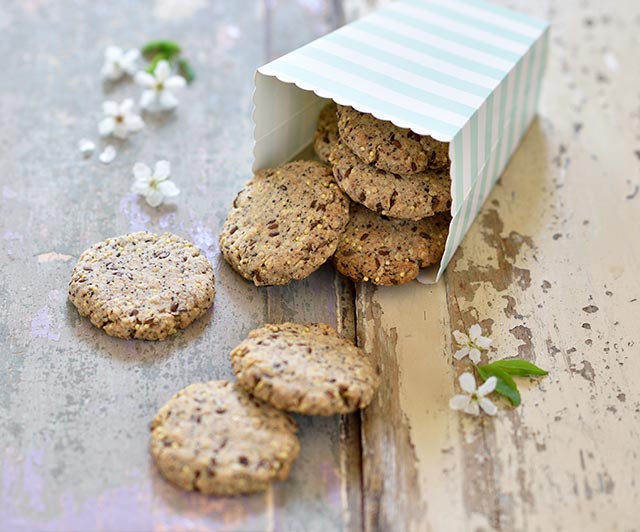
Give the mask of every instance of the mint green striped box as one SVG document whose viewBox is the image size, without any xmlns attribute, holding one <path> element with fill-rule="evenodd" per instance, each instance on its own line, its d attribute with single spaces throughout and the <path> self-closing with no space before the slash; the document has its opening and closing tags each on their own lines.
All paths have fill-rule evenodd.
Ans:
<svg viewBox="0 0 640 532">
<path fill-rule="evenodd" d="M 546 62 L 549 31 L 548 23 L 479 0 L 401 0 L 389 4 L 370 15 L 341 28 L 258 69 L 255 80 L 254 109 L 255 133 L 254 170 L 283 164 L 304 149 L 312 140 L 319 111 L 328 98 L 416 132 L 449 143 L 452 185 L 452 221 L 444 255 L 439 267 L 426 272 L 420 279 L 427 282 L 439 279 L 534 116 Z"/>
</svg>

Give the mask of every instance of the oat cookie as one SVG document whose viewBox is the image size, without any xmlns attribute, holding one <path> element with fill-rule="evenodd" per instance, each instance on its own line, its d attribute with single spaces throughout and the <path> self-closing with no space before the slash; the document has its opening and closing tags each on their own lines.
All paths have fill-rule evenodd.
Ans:
<svg viewBox="0 0 640 532">
<path fill-rule="evenodd" d="M 440 214 L 417 221 L 391 219 L 377 214 L 354 202 L 351 207 L 351 215 L 349 224 L 334 256 L 334 263 L 340 272 L 356 281 L 368 281 L 378 285 L 396 285 L 403 284 L 417 277 L 421 268 L 437 263 L 443 255 L 450 218 L 448 214 Z"/>
<path fill-rule="evenodd" d="M 350 107 L 338 106 L 338 125 L 340 139 L 367 164 L 372 164 L 382 170 L 403 175 L 407 175 L 424 171 L 430 168 L 441 168 L 449 165 L 448 150 L 448 143 L 438 141 L 429 136 L 421 136 L 406 128 L 400 128 L 388 121 L 382 121 L 369 114 L 360 112 Z"/>
<path fill-rule="evenodd" d="M 235 199 L 220 234 L 220 249 L 226 261 L 241 275 L 259 286 L 284 284 L 307 277 L 333 255 L 339 239 L 348 221 L 348 199 L 336 184 L 330 168 L 318 162 L 310 161 L 294 161 L 278 168 L 261 170 L 249 181 Z"/>
<path fill-rule="evenodd" d="M 299 452 L 299 442 L 296 434 L 297 426 L 290 416 L 251 396 L 234 383 L 226 381 L 212 381 L 191 385 L 177 393 L 158 411 L 151 424 L 150 450 L 160 472 L 165 478 L 183 489 L 218 495 L 235 495 L 265 490 L 271 480 L 287 478 L 291 466 Z"/>
<path fill-rule="evenodd" d="M 317 155 L 324 163 L 329 164 L 329 157 L 332 150 L 338 142 L 338 129 L 337 106 L 333 101 L 324 106 L 319 115 L 317 127 L 314 137 L 314 149 Z"/>
<path fill-rule="evenodd" d="M 328 415 L 351 412 L 368 405 L 379 383 L 378 375 L 368 357 L 350 341 L 342 337 L 329 324 L 313 324 L 285 323 L 278 325 L 268 325 L 250 332 L 247 338 L 231 352 L 233 366 L 240 385 L 252 394 L 270 403 L 277 408 L 310 415 Z"/>
<path fill-rule="evenodd" d="M 436 213 L 448 211 L 451 206 L 450 181 L 447 169 L 435 169 L 406 176 L 386 172 L 364 163 L 344 144 L 339 143 L 330 154 L 334 175 L 339 186 L 353 200 L 380 214 L 396 218 L 418 220 Z"/>
<path fill-rule="evenodd" d="M 137 232 L 130 234 L 111 238 L 92 246 L 82 254 L 72 273 L 68 291 L 70 300 L 76 307 L 81 316 L 87 316 L 95 326 L 102 329 L 111 336 L 149 340 L 161 340 L 185 327 L 204 314 L 211 305 L 215 294 L 213 269 L 209 261 L 194 244 L 170 233 L 159 235 L 146 232 Z"/>
</svg>

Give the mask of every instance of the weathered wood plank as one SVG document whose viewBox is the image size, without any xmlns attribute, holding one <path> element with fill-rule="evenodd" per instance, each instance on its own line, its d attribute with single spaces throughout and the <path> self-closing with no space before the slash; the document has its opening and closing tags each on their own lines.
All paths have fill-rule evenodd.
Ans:
<svg viewBox="0 0 640 532">
<path fill-rule="evenodd" d="M 439 285 L 383 289 L 361 288 L 357 300 L 358 338 L 381 359 L 385 384 L 363 419 L 364 449 L 365 525 L 368 530 L 626 530 L 635 528 L 637 462 L 633 448 L 637 437 L 639 394 L 628 377 L 640 371 L 637 354 L 639 325 L 637 271 L 640 264 L 640 241 L 630 233 L 640 220 L 636 190 L 640 182 L 637 143 L 640 136 L 636 114 L 638 87 L 632 51 L 640 13 L 636 2 L 591 5 L 585 2 L 531 3 L 522 1 L 509 3 L 522 11 L 551 19 L 554 26 L 549 66 L 539 120 L 532 126 Z M 453 361 L 452 328 L 464 329 L 479 321 L 494 339 L 489 359 L 520 355 L 552 371 L 540 384 L 522 384 L 523 405 L 512 412 L 506 404 L 496 419 L 472 419 L 450 411 L 447 404 L 467 363 Z"/>
<path fill-rule="evenodd" d="M 358 528 L 360 491 L 358 424 L 350 418 L 300 419 L 303 453 L 289 480 L 266 494 L 227 500 L 180 492 L 159 477 L 147 454 L 148 424 L 154 413 L 174 392 L 194 381 L 233 377 L 227 353 L 251 329 L 269 320 L 292 319 L 322 320 L 337 323 L 349 335 L 354 335 L 353 302 L 349 286 L 337 281 L 328 267 L 303 283 L 269 291 L 245 283 L 219 258 L 216 236 L 235 193 L 250 174 L 253 126 L 251 119 L 254 69 L 271 53 L 282 53 L 314 37 L 334 21 L 333 3 L 272 2 L 270 52 L 261 38 L 266 14 L 263 3 L 207 3 L 194 0 L 156 0 L 151 3 L 115 2 L 108 6 L 14 1 L 0 8 L 1 50 L 10 74 L 0 81 L 0 210 L 0 353 L 0 461 L 0 527 L 4 530 L 241 530 Z M 107 337 L 84 321 L 66 301 L 66 284 L 75 259 L 89 245 L 108 236 L 141 229 L 173 231 L 196 242 L 214 263 L 218 289 L 213 312 L 172 339 L 161 343 L 128 342 Z M 173 37 L 183 44 L 197 71 L 197 82 L 180 94 L 181 107 L 175 117 L 148 120 L 146 131 L 118 146 L 119 156 L 108 168 L 94 159 L 85 162 L 75 148 L 78 138 L 94 135 L 102 99 L 138 96 L 140 89 L 128 82 L 102 88 L 98 76 L 105 45 L 137 46 L 151 38 Z M 172 161 L 174 180 L 182 191 L 174 205 L 152 210 L 128 193 L 134 161 L 151 163 L 162 157 Z"/>
</svg>

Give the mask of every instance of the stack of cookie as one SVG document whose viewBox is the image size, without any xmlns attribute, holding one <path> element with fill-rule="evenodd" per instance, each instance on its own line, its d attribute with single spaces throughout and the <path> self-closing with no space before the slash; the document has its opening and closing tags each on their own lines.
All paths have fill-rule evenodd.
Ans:
<svg viewBox="0 0 640 532">
<path fill-rule="evenodd" d="M 331 257 L 340 272 L 356 281 L 367 281 L 380 285 L 399 285 L 416 278 L 422 268 L 438 263 L 443 253 L 450 220 L 449 211 L 451 206 L 448 145 L 349 108 L 330 103 L 321 111 L 314 140 L 314 149 L 324 164 L 312 161 L 295 161 L 277 168 L 261 170 L 249 181 L 235 199 L 221 232 L 219 242 L 222 255 L 236 271 L 259 286 L 284 284 L 307 277 Z"/>
<path fill-rule="evenodd" d="M 450 219 L 448 215 L 451 205 L 448 148 L 448 144 L 377 119 L 371 115 L 331 102 L 321 110 L 314 140 L 314 148 L 319 158 L 331 166 L 338 185 L 354 203 L 351 208 L 349 225 L 336 250 L 334 261 L 339 271 L 355 280 L 370 281 L 376 284 L 401 284 L 416 277 L 420 269 L 438 262 L 443 253 Z"/>
<path fill-rule="evenodd" d="M 250 332 L 247 338 L 231 352 L 231 359 L 238 382 L 218 381 L 192 384 L 175 395 L 156 415 L 151 425 L 151 452 L 162 475 L 173 483 L 185 489 L 220 495 L 233 495 L 266 490 L 271 480 L 285 480 L 300 450 L 296 423 L 285 411 L 314 415 L 344 414 L 369 405 L 379 383 L 378 373 L 363 351 L 341 336 L 330 325 L 286 323 L 278 325 L 268 325 Z"/>
</svg>

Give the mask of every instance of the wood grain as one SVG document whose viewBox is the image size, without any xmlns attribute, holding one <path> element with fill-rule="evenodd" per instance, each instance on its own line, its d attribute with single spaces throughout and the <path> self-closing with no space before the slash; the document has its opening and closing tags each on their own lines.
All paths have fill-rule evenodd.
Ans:
<svg viewBox="0 0 640 532">
<path fill-rule="evenodd" d="M 358 419 L 350 417 L 298 418 L 303 451 L 288 481 L 276 485 L 265 495 L 235 498 L 211 498 L 179 491 L 160 478 L 148 455 L 148 424 L 157 409 L 176 391 L 194 381 L 233 377 L 227 353 L 253 328 L 274 320 L 327 321 L 354 337 L 353 289 L 326 267 L 302 283 L 279 289 L 259 289 L 241 280 L 219 257 L 216 238 L 232 199 L 249 175 L 252 158 L 252 96 L 254 70 L 272 54 L 282 54 L 329 30 L 336 21 L 334 2 L 307 3 L 290 1 L 244 3 L 158 0 L 151 2 L 113 2 L 107 5 L 60 2 L 12 2 L 0 7 L 1 47 L 10 75 L 0 80 L 0 169 L 0 292 L 4 304 L 0 307 L 0 531 L 9 530 L 316 530 L 360 528 L 360 455 Z M 176 232 L 200 245 L 215 266 L 217 293 L 213 311 L 174 338 L 162 343 L 129 342 L 107 337 L 84 320 L 66 300 L 66 285 L 75 260 L 87 246 L 105 237 L 142 229 Z M 101 100 L 138 96 L 141 90 L 129 81 L 102 86 L 98 77 L 106 45 L 136 46 L 157 37 L 173 37 L 182 44 L 197 73 L 197 81 L 178 95 L 182 104 L 175 115 L 160 118 L 146 117 L 148 128 L 125 143 L 116 143 L 120 155 L 109 167 L 82 158 L 75 145 L 81 137 L 95 138 Z M 132 181 L 131 168 L 136 161 L 152 162 L 165 157 L 172 163 L 173 179 L 182 191 L 175 203 L 153 210 L 128 192 Z"/>
<path fill-rule="evenodd" d="M 428 287 L 415 284 L 397 289 L 365 288 L 358 292 L 358 336 L 383 362 L 384 385 L 376 401 L 363 415 L 365 524 L 367 530 L 635 530 L 638 465 L 633 443 L 637 438 L 639 394 L 630 377 L 640 371 L 638 352 L 640 322 L 637 272 L 640 265 L 640 240 L 633 234 L 640 217 L 638 205 L 640 123 L 637 116 L 638 76 L 631 57 L 640 19 L 638 3 L 594 4 L 587 2 L 514 2 L 509 6 L 553 21 L 550 61 L 537 122 L 533 124 L 449 267 L 443 284 Z M 448 399 L 457 389 L 457 376 L 468 367 L 466 362 L 453 362 L 452 329 L 465 329 L 478 321 L 494 340 L 487 360 L 519 355 L 551 371 L 542 382 L 522 382 L 523 405 L 514 411 L 504 404 L 497 418 L 473 419 L 448 410 Z"/>
</svg>

